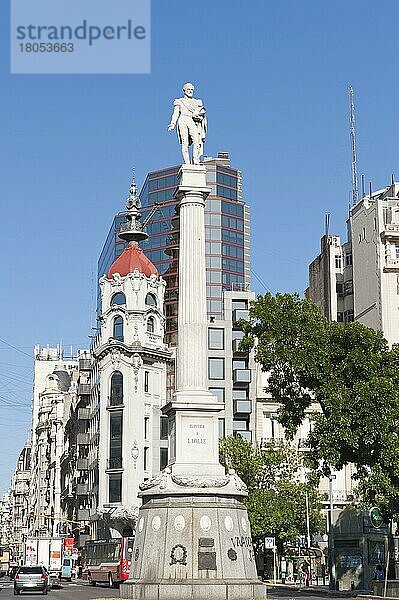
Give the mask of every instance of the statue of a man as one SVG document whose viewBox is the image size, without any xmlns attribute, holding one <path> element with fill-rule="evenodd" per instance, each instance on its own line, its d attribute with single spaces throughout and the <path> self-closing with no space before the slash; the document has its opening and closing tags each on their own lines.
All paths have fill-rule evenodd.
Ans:
<svg viewBox="0 0 399 600">
<path fill-rule="evenodd" d="M 203 145 L 205 140 L 207 128 L 206 113 L 202 100 L 193 98 L 194 90 L 194 85 L 191 83 L 186 83 L 183 87 L 184 97 L 180 98 L 174 100 L 174 109 L 168 129 L 169 132 L 174 129 L 177 122 L 178 126 L 178 137 L 182 150 L 183 160 L 185 164 L 190 164 L 189 145 L 193 145 L 193 164 L 199 164 L 203 151 Z"/>
</svg>

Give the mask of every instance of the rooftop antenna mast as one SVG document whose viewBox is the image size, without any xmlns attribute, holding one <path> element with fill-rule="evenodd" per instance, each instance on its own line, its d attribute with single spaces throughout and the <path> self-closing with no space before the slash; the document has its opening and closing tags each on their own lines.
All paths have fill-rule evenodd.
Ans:
<svg viewBox="0 0 399 600">
<path fill-rule="evenodd" d="M 355 120 L 354 108 L 353 89 L 351 85 L 349 87 L 350 120 L 350 136 L 351 140 L 352 162 L 352 205 L 356 204 L 358 200 L 358 188 L 357 165 L 356 143 Z"/>
</svg>

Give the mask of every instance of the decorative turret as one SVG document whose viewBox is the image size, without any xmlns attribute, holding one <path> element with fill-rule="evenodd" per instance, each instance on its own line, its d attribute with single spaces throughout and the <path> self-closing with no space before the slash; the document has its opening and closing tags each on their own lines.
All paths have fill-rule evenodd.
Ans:
<svg viewBox="0 0 399 600">
<path fill-rule="evenodd" d="M 138 242 L 147 239 L 148 235 L 145 231 L 141 222 L 140 223 L 141 215 L 139 211 L 141 207 L 141 203 L 137 193 L 137 188 L 134 175 L 133 173 L 132 182 L 130 188 L 130 193 L 126 203 L 126 207 L 128 210 L 126 217 L 126 223 L 121 225 L 119 233 L 119 237 L 125 241 L 130 242 Z"/>
<path fill-rule="evenodd" d="M 127 247 L 124 251 L 113 263 L 108 272 L 108 278 L 111 278 L 116 272 L 123 277 L 137 269 L 137 270 L 148 277 L 154 275 L 158 276 L 158 272 L 156 268 L 139 247 L 138 242 L 147 239 L 148 235 L 145 230 L 143 225 L 140 221 L 141 217 L 140 209 L 141 203 L 137 193 L 137 187 L 133 173 L 132 182 L 130 188 L 130 193 L 125 206 L 128 210 L 126 217 L 126 222 L 120 226 L 119 237 L 128 243 Z"/>
</svg>

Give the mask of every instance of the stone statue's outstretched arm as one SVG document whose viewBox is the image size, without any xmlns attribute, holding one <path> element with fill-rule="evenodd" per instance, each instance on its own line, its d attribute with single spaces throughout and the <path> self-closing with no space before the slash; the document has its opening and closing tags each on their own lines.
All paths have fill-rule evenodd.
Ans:
<svg viewBox="0 0 399 600">
<path fill-rule="evenodd" d="M 180 109 L 178 104 L 175 102 L 174 106 L 174 110 L 172 115 L 170 123 L 168 126 L 168 131 L 170 131 L 174 129 L 180 113 Z"/>
</svg>

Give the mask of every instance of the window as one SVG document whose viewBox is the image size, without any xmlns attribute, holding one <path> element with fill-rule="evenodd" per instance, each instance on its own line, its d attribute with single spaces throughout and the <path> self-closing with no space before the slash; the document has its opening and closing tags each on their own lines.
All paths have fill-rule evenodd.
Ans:
<svg viewBox="0 0 399 600">
<path fill-rule="evenodd" d="M 350 252 L 345 254 L 345 265 L 348 266 L 352 265 L 352 252 L 351 254 Z"/>
<path fill-rule="evenodd" d="M 110 405 L 115 406 L 123 404 L 123 376 L 120 371 L 116 371 L 111 375 L 110 394 Z"/>
<path fill-rule="evenodd" d="M 395 255 L 396 259 L 399 259 L 399 243 L 395 243 Z"/>
<path fill-rule="evenodd" d="M 341 257 L 339 256 L 335 256 L 335 268 L 337 269 L 341 269 Z"/>
<path fill-rule="evenodd" d="M 149 417 L 144 417 L 144 439 L 148 439 L 149 429 Z"/>
<path fill-rule="evenodd" d="M 232 310 L 245 310 L 248 308 L 248 304 L 246 300 L 233 300 L 232 303 Z"/>
<path fill-rule="evenodd" d="M 145 371 L 144 374 L 144 392 L 149 392 L 149 371 Z"/>
<path fill-rule="evenodd" d="M 123 422 L 123 418 L 122 413 L 111 413 L 110 418 L 110 439 L 108 469 L 122 469 L 122 442 Z"/>
<path fill-rule="evenodd" d="M 124 293 L 121 292 L 117 292 L 119 293 L 114 294 L 111 299 L 111 306 L 116 305 L 121 305 L 126 304 L 126 298 Z"/>
<path fill-rule="evenodd" d="M 354 311 L 352 310 L 348 310 L 344 312 L 344 321 L 345 323 L 349 323 L 354 321 Z"/>
<path fill-rule="evenodd" d="M 248 400 L 248 390 L 242 389 L 237 389 L 233 388 L 232 394 L 233 400 L 237 400 L 242 401 Z"/>
<path fill-rule="evenodd" d="M 246 369 L 248 368 L 248 364 L 246 359 L 234 359 L 232 363 L 233 369 L 233 370 L 238 369 Z"/>
<path fill-rule="evenodd" d="M 157 300 L 154 294 L 150 293 L 149 292 L 146 296 L 145 300 L 145 304 L 149 306 L 157 306 Z"/>
<path fill-rule="evenodd" d="M 147 332 L 152 333 L 154 333 L 155 329 L 155 321 L 154 317 L 149 317 L 147 320 Z"/>
<path fill-rule="evenodd" d="M 143 460 L 144 471 L 147 471 L 149 467 L 149 447 L 144 447 Z"/>
<path fill-rule="evenodd" d="M 336 283 L 336 293 L 340 296 L 344 295 L 343 294 L 343 283 Z"/>
<path fill-rule="evenodd" d="M 209 388 L 209 392 L 215 396 L 216 396 L 217 400 L 222 403 L 225 401 L 225 389 L 223 388 Z"/>
<path fill-rule="evenodd" d="M 342 323 L 344 322 L 344 316 L 343 312 L 337 312 L 337 322 Z"/>
<path fill-rule="evenodd" d="M 353 294 L 353 280 L 349 280 L 344 283 L 344 296 L 350 295 Z"/>
<path fill-rule="evenodd" d="M 160 448 L 160 470 L 161 470 L 165 469 L 168 464 L 168 449 L 166 448 Z"/>
<path fill-rule="evenodd" d="M 122 316 L 118 316 L 114 318 L 113 325 L 113 338 L 118 339 L 116 340 L 123 341 L 124 339 L 123 324 L 123 320 Z"/>
<path fill-rule="evenodd" d="M 122 501 L 122 473 L 116 474 L 109 474 L 109 503 L 118 503 Z"/>
<path fill-rule="evenodd" d="M 249 429 L 249 424 L 247 420 L 233 420 L 233 429 L 236 431 L 245 431 Z"/>
<path fill-rule="evenodd" d="M 224 358 L 209 358 L 208 361 L 209 379 L 224 379 Z"/>
<path fill-rule="evenodd" d="M 224 418 L 220 418 L 219 420 L 218 418 L 218 435 L 219 439 L 225 437 L 225 420 Z"/>
<path fill-rule="evenodd" d="M 208 348 L 214 350 L 224 350 L 224 329 L 218 328 L 208 328 Z"/>
<path fill-rule="evenodd" d="M 164 440 L 168 439 L 168 417 L 163 415 L 161 415 L 160 420 L 160 440 Z"/>
</svg>

